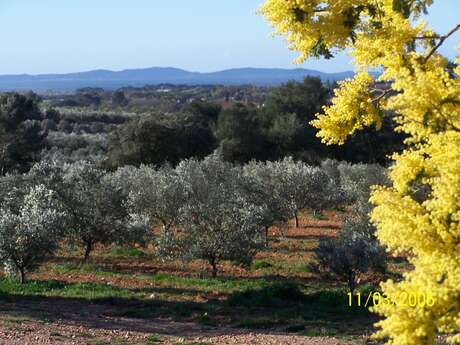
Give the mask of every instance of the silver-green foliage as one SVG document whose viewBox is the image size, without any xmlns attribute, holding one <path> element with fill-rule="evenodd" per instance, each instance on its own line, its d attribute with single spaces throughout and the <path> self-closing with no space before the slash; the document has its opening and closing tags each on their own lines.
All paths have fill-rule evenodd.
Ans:
<svg viewBox="0 0 460 345">
<path fill-rule="evenodd" d="M 271 203 L 269 208 L 282 219 L 286 219 L 289 217 L 295 217 L 297 222 L 297 218 L 298 212 L 306 208 L 318 211 L 325 209 L 327 207 L 335 206 L 338 190 L 335 189 L 330 178 L 323 170 L 318 167 L 314 167 L 288 157 L 280 161 L 261 163 L 249 163 L 244 169 L 245 173 L 250 176 L 254 176 L 254 178 L 265 186 L 267 194 L 265 198 Z"/>
<path fill-rule="evenodd" d="M 346 218 L 338 238 L 328 239 L 322 239 L 315 253 L 316 263 L 312 266 L 321 273 L 330 274 L 341 280 L 346 281 L 351 292 L 355 289 L 359 276 L 369 270 L 380 271 L 385 270 L 387 257 L 384 249 L 377 240 L 375 234 L 375 228 L 371 223 L 369 217 L 371 206 L 368 200 L 372 186 L 377 185 L 389 185 L 386 169 L 378 165 L 360 164 L 353 164 L 342 162 L 328 161 L 323 162 L 322 167 L 328 174 L 338 184 L 346 199 L 352 206 L 351 212 Z"/>
<path fill-rule="evenodd" d="M 179 178 L 175 170 L 167 166 L 157 169 L 151 166 L 142 165 L 138 168 L 132 167 L 119 168 L 115 173 L 120 177 L 124 177 L 123 182 L 123 187 L 128 193 L 128 199 L 126 205 L 132 217 L 145 222 L 147 226 L 158 225 L 162 225 L 162 235 L 157 239 L 158 245 L 158 256 L 164 259 L 173 258 L 176 254 L 174 250 L 174 232 L 178 225 L 180 208 L 182 207 L 184 200 L 184 194 L 183 187 Z M 153 230 L 148 233 L 153 237 Z"/>
<path fill-rule="evenodd" d="M 138 222 L 133 222 L 137 225 L 132 227 L 133 220 L 129 216 L 125 206 L 126 196 L 123 191 L 114 181 L 113 177 L 92 163 L 83 161 L 65 165 L 63 176 L 65 188 L 64 194 L 70 217 L 70 221 L 68 225 L 69 237 L 83 245 L 85 249 L 85 259 L 87 259 L 96 243 L 126 242 L 132 240 L 133 235 L 129 230 L 138 231 Z"/>
<path fill-rule="evenodd" d="M 19 273 L 21 281 L 24 282 L 26 272 L 34 270 L 50 255 L 58 248 L 58 242 L 62 237 L 66 216 L 64 209 L 55 192 L 42 185 L 37 185 L 23 189 L 15 188 L 9 191 L 2 201 L 0 208 L 0 259 L 15 272 Z"/>
<path fill-rule="evenodd" d="M 133 173 L 131 178 L 135 178 L 129 184 L 130 189 L 128 203 L 130 212 L 146 217 L 153 223 L 161 224 L 163 228 L 164 233 L 167 233 L 173 225 L 177 225 L 177 221 L 179 216 L 179 212 L 184 200 L 184 189 L 177 173 L 171 167 L 165 167 L 158 169 L 148 166 L 142 166 Z"/>
<path fill-rule="evenodd" d="M 264 204 L 258 204 L 249 191 L 253 188 L 252 181 L 245 176 L 240 169 L 222 161 L 213 155 L 201 161 L 190 160 L 182 161 L 176 169 L 185 193 L 185 202 L 180 211 L 180 220 L 183 233 L 179 240 L 179 246 L 182 256 L 187 259 L 200 259 L 207 260 L 213 269 L 213 275 L 217 275 L 217 264 L 223 260 L 229 260 L 238 264 L 249 265 L 255 255 L 264 245 L 263 229 L 266 224 L 268 210 Z"/>
</svg>

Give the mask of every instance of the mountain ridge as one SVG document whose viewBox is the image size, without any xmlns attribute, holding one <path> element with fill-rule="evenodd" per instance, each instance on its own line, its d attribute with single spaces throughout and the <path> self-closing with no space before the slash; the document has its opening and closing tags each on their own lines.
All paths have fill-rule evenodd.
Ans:
<svg viewBox="0 0 460 345">
<path fill-rule="evenodd" d="M 273 86 L 292 80 L 299 81 L 308 76 L 319 77 L 324 81 L 333 82 L 354 76 L 354 72 L 349 71 L 330 73 L 300 68 L 293 69 L 271 68 L 257 68 L 253 67 L 235 68 L 212 72 L 193 72 L 173 67 L 149 67 L 151 68 L 128 69 L 117 71 L 113 71 L 105 69 L 99 69 L 88 71 L 59 74 L 55 73 L 33 75 L 29 74 L 15 74 L 0 75 L 0 91 L 22 91 L 26 90 L 39 91 L 51 90 L 56 91 L 69 91 L 85 87 L 99 87 L 107 89 L 113 89 L 130 86 L 139 87 L 158 84 L 178 84 L 201 85 L 212 84 L 231 85 L 252 84 L 260 86 Z"/>
</svg>

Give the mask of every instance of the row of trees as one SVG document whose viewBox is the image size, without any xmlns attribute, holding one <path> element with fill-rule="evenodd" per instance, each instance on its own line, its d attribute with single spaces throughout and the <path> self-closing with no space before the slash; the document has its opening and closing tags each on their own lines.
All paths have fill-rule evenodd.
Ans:
<svg viewBox="0 0 460 345">
<path fill-rule="evenodd" d="M 316 135 L 318 130 L 309 124 L 315 114 L 328 102 L 331 92 L 318 78 L 306 78 L 302 83 L 290 82 L 272 90 L 262 104 L 236 104 L 229 108 L 216 104 L 200 101 L 188 103 L 175 113 L 151 112 L 142 115 L 120 112 L 100 112 L 88 109 L 80 110 L 62 108 L 58 110 L 48 109 L 40 112 L 39 105 L 40 99 L 34 95 L 4 94 L 0 96 L 0 175 L 12 171 L 26 172 L 33 163 L 39 159 L 60 156 L 67 161 L 75 161 L 87 157 L 105 161 L 105 166 L 115 169 L 126 164 L 153 164 L 159 166 L 169 163 L 175 166 L 185 158 L 203 158 L 218 148 L 224 160 L 235 163 L 246 163 L 252 160 L 278 160 L 288 156 L 316 165 L 326 157 L 333 157 L 339 160 L 373 162 L 385 162 L 387 153 L 399 148 L 402 140 L 400 136 L 392 134 L 393 123 L 387 121 L 383 125 L 384 130 L 377 135 L 371 130 L 367 133 L 356 135 L 345 148 L 331 149 L 322 145 Z"/>
<path fill-rule="evenodd" d="M 31 163 L 38 159 L 45 142 L 45 136 L 41 129 L 40 122 L 42 118 L 42 114 L 39 109 L 36 100 L 32 97 L 28 97 L 15 94 L 5 94 L 0 96 L 0 176 L 12 170 L 25 171 L 31 166 Z"/>
<path fill-rule="evenodd" d="M 67 94 L 49 94 L 43 96 L 45 102 L 52 107 L 81 108 L 87 108 L 100 111 L 126 111 L 141 113 L 148 112 L 154 109 L 160 112 L 177 112 L 186 104 L 193 102 L 195 100 L 202 100 L 208 102 L 229 104 L 227 103 L 240 102 L 261 104 L 270 92 L 272 87 L 255 86 L 247 85 L 234 86 L 214 85 L 183 85 L 163 84 L 161 85 L 147 85 L 143 87 L 124 87 L 114 91 L 97 88 L 86 88 L 78 89 L 75 93 Z"/>
<path fill-rule="evenodd" d="M 162 258 L 201 259 L 208 262 L 215 277 L 221 261 L 228 260 L 240 265 L 249 265 L 254 255 L 266 245 L 268 240 L 268 227 L 274 224 L 285 224 L 288 219 L 295 218 L 299 211 L 306 208 L 315 211 L 349 204 L 354 198 L 350 190 L 368 188 L 369 183 L 360 185 L 353 179 L 347 182 L 357 187 L 342 186 L 343 181 L 335 179 L 325 168 L 313 167 L 289 158 L 276 162 L 259 163 L 252 162 L 242 167 L 224 161 L 215 154 L 200 161 L 192 159 L 182 161 L 174 168 L 167 166 L 158 169 L 144 165 L 139 167 L 127 166 L 112 172 L 106 172 L 92 163 L 82 161 L 64 165 L 48 162 L 37 163 L 27 174 L 7 175 L 1 178 L 0 211 L 0 257 L 12 273 L 16 272 L 24 282 L 26 272 L 34 269 L 56 250 L 63 240 L 80 244 L 87 260 L 96 243 L 116 243 L 123 244 L 146 243 L 154 240 L 153 226 L 161 226 L 161 233 L 156 237 L 157 252 Z M 364 165 L 358 168 L 350 165 L 346 175 L 351 175 L 361 168 L 360 178 L 364 178 L 370 168 Z"/>
<path fill-rule="evenodd" d="M 327 148 L 317 137 L 318 130 L 309 123 L 328 101 L 331 95 L 331 89 L 327 87 L 317 78 L 306 78 L 302 83 L 291 82 L 274 89 L 260 106 L 238 103 L 229 108 L 222 108 L 215 104 L 203 102 L 194 102 L 183 107 L 180 112 L 173 114 L 154 114 L 137 119 L 122 125 L 112 133 L 109 139 L 107 165 L 113 168 L 127 164 L 163 164 L 166 160 L 175 165 L 182 159 L 207 156 L 217 148 L 225 161 L 243 164 L 253 160 L 265 161 L 282 159 L 288 155 L 308 163 L 317 165 L 327 157 L 354 162 L 369 162 L 385 163 L 390 152 L 398 151 L 402 146 L 403 136 L 393 133 L 394 123 L 387 119 L 378 133 L 373 129 L 357 134 L 344 147 Z"/>
</svg>

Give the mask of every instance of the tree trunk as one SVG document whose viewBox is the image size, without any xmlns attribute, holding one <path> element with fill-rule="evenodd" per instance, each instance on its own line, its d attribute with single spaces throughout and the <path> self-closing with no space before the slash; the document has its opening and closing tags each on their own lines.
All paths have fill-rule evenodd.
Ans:
<svg viewBox="0 0 460 345">
<path fill-rule="evenodd" d="M 355 276 L 353 273 L 350 273 L 348 279 L 348 286 L 351 294 L 353 295 L 356 287 Z"/>
<path fill-rule="evenodd" d="M 298 228 L 299 226 L 298 212 L 296 210 L 294 215 L 295 217 L 295 227 Z"/>
<path fill-rule="evenodd" d="M 268 248 L 269 242 L 269 227 L 267 226 L 266 225 L 264 229 L 265 231 L 265 244 Z"/>
<path fill-rule="evenodd" d="M 218 272 L 217 264 L 215 258 L 212 258 L 210 261 L 210 263 L 212 267 L 212 277 L 215 278 L 217 277 L 217 270 Z"/>
<path fill-rule="evenodd" d="M 93 247 L 93 242 L 90 240 L 86 241 L 85 242 L 85 247 L 84 262 L 86 263 L 88 260 L 92 251 Z"/>
<path fill-rule="evenodd" d="M 162 224 L 162 233 L 163 239 L 167 237 L 166 236 L 168 233 L 168 227 L 164 224 Z"/>
<path fill-rule="evenodd" d="M 314 209 L 313 212 L 313 217 L 316 219 L 320 219 L 322 215 L 320 211 L 316 209 Z"/>
<path fill-rule="evenodd" d="M 25 284 L 26 280 L 25 270 L 22 266 L 19 270 L 20 276 L 20 282 L 21 284 Z"/>
</svg>

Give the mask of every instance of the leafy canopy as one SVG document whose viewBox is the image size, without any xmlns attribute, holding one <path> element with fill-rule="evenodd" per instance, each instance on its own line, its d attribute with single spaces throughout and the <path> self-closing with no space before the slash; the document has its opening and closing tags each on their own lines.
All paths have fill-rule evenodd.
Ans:
<svg viewBox="0 0 460 345">
<path fill-rule="evenodd" d="M 405 133 L 407 146 L 404 152 L 393 155 L 394 164 L 390 172 L 393 186 L 376 188 L 370 200 L 375 204 L 372 219 L 377 228 L 377 236 L 390 250 L 409 253 L 414 269 L 406 274 L 401 282 L 388 281 L 382 285 L 385 292 L 392 296 L 405 292 L 432 294 L 437 302 L 432 306 L 419 304 L 411 309 L 383 303 L 374 309 L 386 318 L 378 324 L 381 329 L 378 336 L 388 337 L 388 344 L 407 345 L 433 344 L 438 332 L 452 333 L 449 341 L 460 344 L 460 224 L 460 68 L 439 53 L 438 49 L 460 26 L 454 26 L 451 31 L 440 35 L 432 30 L 420 17 L 434 1 L 427 0 L 267 0 L 260 10 L 274 26 L 277 33 L 286 37 L 291 49 L 300 51 L 299 62 L 311 57 L 323 56 L 329 57 L 335 52 L 347 49 L 354 58 L 357 73 L 354 78 L 342 82 L 330 106 L 324 107 L 324 113 L 311 123 L 320 130 L 318 134 L 326 144 L 340 144 L 357 131 L 370 127 L 380 128 L 385 116 L 393 116 L 397 124 L 396 131 Z M 377 80 L 367 71 L 371 68 L 383 71 Z"/>
</svg>

